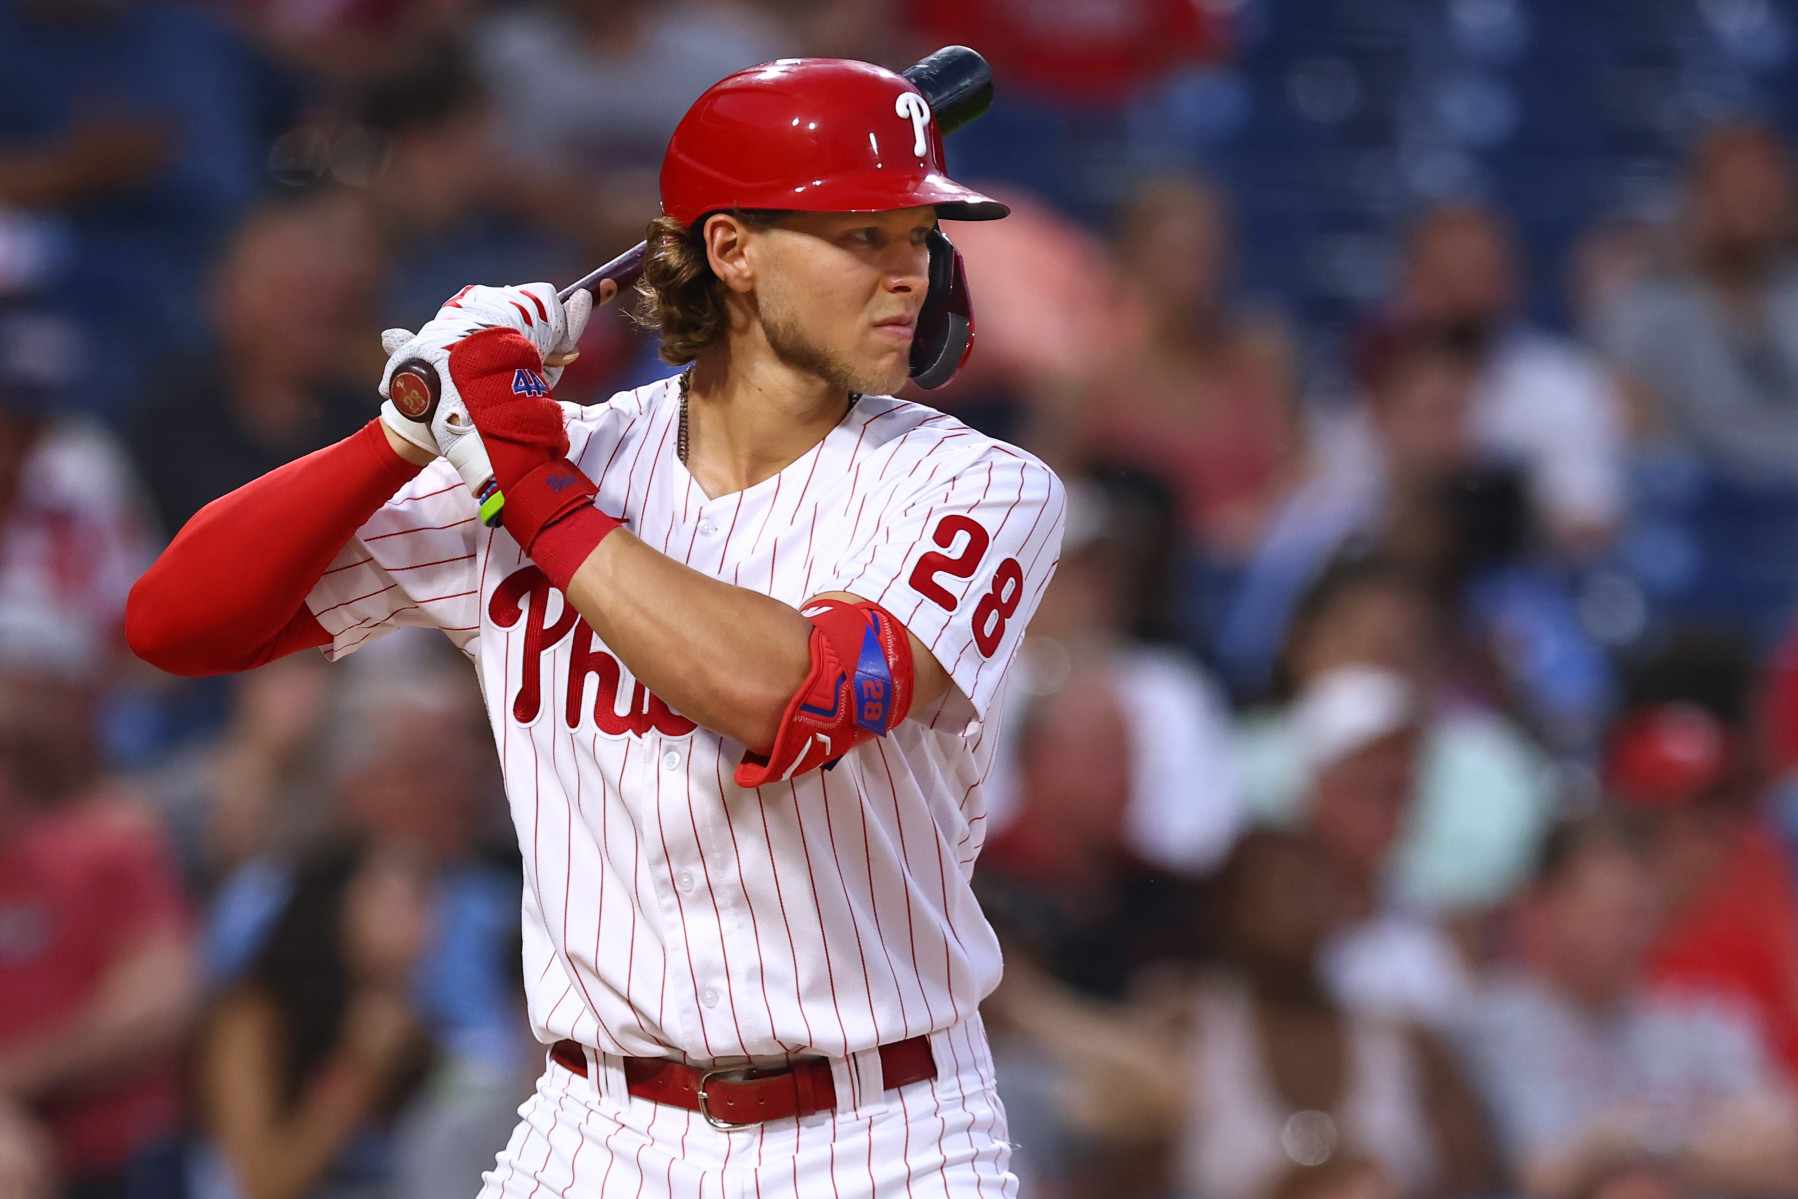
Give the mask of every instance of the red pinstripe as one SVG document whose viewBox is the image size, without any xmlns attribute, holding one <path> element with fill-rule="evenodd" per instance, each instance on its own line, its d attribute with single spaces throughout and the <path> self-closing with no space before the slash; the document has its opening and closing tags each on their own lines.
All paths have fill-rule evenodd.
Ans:
<svg viewBox="0 0 1798 1199">
<path fill-rule="evenodd" d="M 905 842 L 903 815 L 884 742 L 874 742 L 887 777 L 889 791 L 893 805 L 895 825 L 898 835 L 903 873 L 909 884 L 911 877 L 910 855 Z M 906 903 L 907 933 L 909 956 L 914 962 L 918 960 L 914 907 L 911 896 L 911 889 L 909 885 L 904 890 Z M 920 994 L 925 1006 L 927 1020 L 931 1028 L 937 1027 L 937 1019 L 927 988 L 920 987 Z"/>
<path fill-rule="evenodd" d="M 375 564 L 375 560 L 372 556 L 340 566 L 332 567 L 323 572 L 321 579 L 349 570 Z"/>
<path fill-rule="evenodd" d="M 738 1042 L 738 1052 L 748 1055 L 747 1043 L 736 1011 L 735 978 L 729 963 L 728 937 L 724 929 L 723 912 L 715 902 L 712 906 L 718 932 L 719 944 L 727 982 L 725 993 Z M 708 894 L 713 894 L 711 869 L 698 825 L 697 813 L 694 806 L 691 783 L 691 753 L 687 759 L 688 774 L 686 791 L 689 820 Z M 728 806 L 723 809 L 727 828 L 730 827 Z M 722 746 L 719 750 L 719 775 L 721 784 Z M 733 849 L 735 844 L 734 830 L 732 830 Z M 753 909 L 750 918 L 753 925 Z"/>
<path fill-rule="evenodd" d="M 323 616 L 331 612 L 358 602 L 376 597 L 398 588 L 399 584 L 394 582 L 383 588 L 339 602 L 323 609 L 315 611 L 314 616 Z"/>
<path fill-rule="evenodd" d="M 838 869 L 836 876 L 855 937 L 858 959 L 863 977 L 863 990 L 868 1002 L 870 1025 L 874 1028 L 876 1045 L 888 1039 L 881 1031 L 874 1005 L 873 989 L 858 918 L 848 889 L 846 874 Z M 821 775 L 819 782 L 823 792 L 822 808 L 825 816 L 827 836 L 833 861 L 842 862 L 834 833 L 834 823 L 831 813 L 828 778 Z M 877 902 L 870 886 L 870 904 Z M 870 884 L 872 879 L 870 866 Z"/>
<path fill-rule="evenodd" d="M 665 772 L 656 772 L 656 794 L 655 813 L 658 831 L 663 847 L 664 862 L 667 867 L 681 929 L 683 955 L 687 960 L 689 978 L 696 998 L 700 991 L 690 946 L 683 893 L 672 881 L 676 874 L 663 821 L 663 806 L 661 802 L 661 774 Z M 695 1002 L 694 1006 L 706 1057 L 718 1057 L 712 1047 L 706 1024 L 703 1004 Z"/>
<path fill-rule="evenodd" d="M 644 1143 L 639 1145 L 635 1158 L 635 1168 L 638 1180 L 638 1186 L 635 1194 L 640 1199 L 645 1179 L 642 1167 L 642 1155 L 649 1142 L 648 1138 L 653 1132 L 654 1125 L 664 1109 L 658 1104 L 652 1111 L 651 1117 L 645 1131 L 645 1138 Z"/>
<path fill-rule="evenodd" d="M 824 924 L 823 911 L 818 899 L 817 879 L 809 849 L 809 838 L 805 835 L 803 814 L 796 784 L 789 781 L 788 786 L 792 796 L 800 844 L 803 851 L 807 875 L 819 924 L 819 933 L 833 1010 L 838 1026 L 840 1037 L 846 1040 L 847 1035 L 838 998 L 835 976 L 829 944 L 829 936 Z M 866 974 L 864 965 L 864 983 Z"/>
<path fill-rule="evenodd" d="M 856 789 L 861 805 L 860 809 L 870 902 L 875 926 L 875 936 L 885 958 L 898 1002 L 902 1028 L 910 1029 L 911 1025 L 906 1013 L 905 989 L 893 960 L 892 953 L 880 922 L 878 891 L 874 878 L 874 860 L 868 825 L 868 812 L 870 805 L 857 780 Z M 902 886 L 902 891 L 907 897 L 908 923 L 910 915 L 909 889 Z M 870 987 L 870 1016 L 873 1023 L 872 991 Z M 884 746 L 876 744 L 884 762 Z"/>
<path fill-rule="evenodd" d="M 625 510 L 629 511 L 630 501 L 641 494 L 635 488 L 636 469 L 653 432 L 655 418 L 651 416 L 651 425 L 639 436 L 637 448 L 626 476 L 625 497 L 626 501 Z"/>
<path fill-rule="evenodd" d="M 722 573 L 724 560 L 729 548 L 742 508 L 742 493 L 739 492 L 729 528 L 721 542 L 719 549 L 719 564 L 714 574 Z"/>
<path fill-rule="evenodd" d="M 774 856 L 772 835 L 769 829 L 763 788 L 756 788 L 756 794 L 766 843 L 768 848 L 773 882 L 789 949 L 795 949 L 797 944 L 793 936 L 792 926 L 787 912 L 778 864 Z M 806 1035 L 805 1040 L 807 1044 L 813 1043 L 813 1035 L 809 1016 L 806 1012 L 800 993 L 798 979 L 795 975 L 794 984 L 795 1005 L 800 1014 Z"/>
<path fill-rule="evenodd" d="M 541 1186 L 543 1176 L 554 1153 L 553 1137 L 559 1125 L 563 1109 L 563 1099 L 558 1097 L 552 1117 L 551 1128 L 544 1138 L 545 1144 L 544 1161 L 533 1174 L 534 1183 L 528 1199 L 533 1199 Z"/>
<path fill-rule="evenodd" d="M 587 1138 L 585 1134 L 585 1121 L 577 1123 L 577 1129 L 580 1133 L 576 1146 L 569 1163 L 569 1177 L 568 1181 L 559 1193 L 562 1199 L 567 1199 L 568 1193 L 574 1186 L 579 1176 L 578 1161 L 581 1152 L 587 1142 Z"/>
<path fill-rule="evenodd" d="M 453 492 L 459 489 L 462 485 L 459 479 L 436 490 L 413 495 L 397 495 L 388 501 L 389 506 L 422 501 Z"/>
<path fill-rule="evenodd" d="M 443 524 L 419 526 L 363 537 L 359 540 L 369 543 L 426 532 L 443 531 L 478 522 L 476 516 L 468 516 Z"/>
<path fill-rule="evenodd" d="M 746 905 L 749 911 L 749 920 L 755 947 L 755 957 L 757 961 L 762 961 L 762 949 L 758 919 L 753 904 L 746 895 Z M 741 867 L 742 857 L 729 807 L 726 803 L 722 808 L 727 830 L 730 835 L 734 858 Z M 774 1029 L 776 1025 L 767 989 L 766 972 L 761 971 L 761 987 L 769 1028 Z M 722 770 L 724 749 L 721 743 L 718 747 L 717 766 L 717 778 L 720 795 L 725 791 Z M 797 1047 L 782 1043 L 781 1048 L 786 1052 L 793 1052 Z M 747 1053 L 747 1045 L 743 1044 L 743 1052 Z"/>
<path fill-rule="evenodd" d="M 886 522 L 886 531 L 879 545 L 882 550 L 891 545 L 898 529 L 912 527 L 909 517 L 920 506 L 914 502 Z M 854 592 L 854 586 L 874 568 L 879 560 L 879 548 L 868 554 L 866 563 L 851 581 L 839 589 Z M 885 596 L 905 575 L 901 570 L 888 582 L 875 602 L 885 605 Z M 931 486 L 940 472 L 949 466 L 947 462 L 937 464 L 922 486 L 927 488 Z M 941 500 L 934 503 L 946 503 L 953 490 L 952 486 L 945 491 Z M 916 464 L 908 475 L 915 474 Z"/>
<path fill-rule="evenodd" d="M 607 829 L 611 808 L 606 791 L 606 780 L 604 772 L 597 772 L 601 788 L 601 868 L 599 872 L 599 889 L 596 903 L 594 957 L 596 962 L 600 959 L 601 943 L 605 926 L 604 919 L 605 887 L 610 871 L 610 859 L 605 853 L 605 847 L 610 844 Z M 589 1006 L 597 1026 L 607 1040 L 616 1043 L 617 1037 L 608 1026 L 598 1007 L 588 995 Z M 596 732 L 593 736 L 593 756 L 596 763 L 599 736 Z"/>
</svg>

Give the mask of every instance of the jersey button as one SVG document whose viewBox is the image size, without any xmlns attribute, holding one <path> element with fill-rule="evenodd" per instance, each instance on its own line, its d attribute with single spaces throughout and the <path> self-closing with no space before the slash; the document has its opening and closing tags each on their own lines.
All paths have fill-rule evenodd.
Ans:
<svg viewBox="0 0 1798 1199">
<path fill-rule="evenodd" d="M 676 751 L 670 750 L 663 755 L 662 762 L 665 770 L 672 771 L 678 768 L 681 763 L 681 755 Z"/>
<path fill-rule="evenodd" d="M 691 873 L 683 871 L 677 876 L 676 881 L 678 889 L 684 893 L 691 892 L 694 886 L 694 879 Z"/>
<path fill-rule="evenodd" d="M 708 1008 L 713 1008 L 718 1004 L 720 997 L 718 991 L 707 987 L 700 995 L 700 1000 L 703 1005 Z"/>
<path fill-rule="evenodd" d="M 717 531 L 717 526 L 710 518 L 702 519 L 698 526 L 698 531 L 700 535 L 708 537 L 714 535 Z"/>
</svg>

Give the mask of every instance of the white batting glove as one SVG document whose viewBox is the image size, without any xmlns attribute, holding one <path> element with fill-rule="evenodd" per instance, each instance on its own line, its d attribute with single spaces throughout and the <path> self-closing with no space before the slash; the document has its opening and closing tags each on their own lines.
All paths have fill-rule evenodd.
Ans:
<svg viewBox="0 0 1798 1199">
<path fill-rule="evenodd" d="M 383 332 L 383 348 L 389 352 L 380 387 L 384 399 L 380 418 L 402 438 L 428 452 L 447 458 L 471 491 L 478 499 L 493 479 L 493 470 L 449 370 L 449 348 L 484 325 L 468 316 L 448 309 L 453 315 L 428 322 L 415 334 L 400 328 Z M 419 359 L 436 378 L 438 396 L 434 412 L 429 409 L 429 389 L 410 375 L 401 373 L 397 391 L 394 382 L 397 368 Z"/>
<path fill-rule="evenodd" d="M 559 299 L 554 284 L 542 282 L 519 286 L 492 287 L 478 285 L 467 287 L 438 311 L 437 321 L 471 320 L 476 327 L 505 327 L 517 330 L 533 343 L 543 361 L 545 381 L 553 388 L 560 378 L 564 367 L 579 355 L 576 347 L 592 313 L 593 295 L 585 289 L 575 291 L 565 303 Z"/>
</svg>

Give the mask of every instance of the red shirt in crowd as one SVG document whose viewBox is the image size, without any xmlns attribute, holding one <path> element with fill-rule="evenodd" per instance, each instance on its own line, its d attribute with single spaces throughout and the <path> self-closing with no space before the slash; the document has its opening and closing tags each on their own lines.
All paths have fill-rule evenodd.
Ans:
<svg viewBox="0 0 1798 1199">
<path fill-rule="evenodd" d="M 973 46 L 989 59 L 998 78 L 1042 93 L 1073 100 L 1113 102 L 1126 98 L 1132 89 L 1185 62 L 1222 58 L 1226 47 L 1221 25 L 1193 0 L 913 0 L 911 24 L 937 44 L 957 43 Z"/>
<path fill-rule="evenodd" d="M 0 1054 L 29 1040 L 54 1034 L 95 998 L 112 968 L 154 935 L 187 928 L 189 916 L 175 864 L 157 829 L 113 804 L 89 803 L 31 816 L 11 835 L 0 835 Z M 177 1112 L 177 1077 L 172 1059 L 37 1105 L 56 1142 L 64 1170 L 77 1176 L 108 1172 L 123 1164 L 134 1151 L 171 1131 Z"/>
<path fill-rule="evenodd" d="M 1740 828 L 1715 885 L 1669 924 L 1649 957 L 1651 980 L 1665 988 L 1723 996 L 1740 1001 L 1759 1020 L 1765 1041 L 1798 1081 L 1798 895 L 1780 847 L 1773 835 L 1761 826 Z"/>
</svg>

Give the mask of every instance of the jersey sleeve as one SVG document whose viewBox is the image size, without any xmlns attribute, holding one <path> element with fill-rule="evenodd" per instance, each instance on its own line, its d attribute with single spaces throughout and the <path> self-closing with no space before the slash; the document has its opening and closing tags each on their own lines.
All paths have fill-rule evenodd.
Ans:
<svg viewBox="0 0 1798 1199">
<path fill-rule="evenodd" d="M 343 548 L 308 595 L 306 604 L 333 641 L 322 649 L 329 659 L 336 659 L 399 627 L 416 626 L 441 629 L 466 653 L 478 630 L 479 582 L 476 568 L 478 539 L 486 534 L 468 491 L 447 461 L 438 459 L 384 504 Z"/>
<path fill-rule="evenodd" d="M 1059 559 L 1066 495 L 1058 478 L 1038 460 L 1005 447 L 989 446 L 917 489 L 892 495 L 877 531 L 850 552 L 831 583 L 814 591 L 841 590 L 881 604 L 930 650 L 972 706 L 976 717 L 984 720 Z"/>
</svg>

